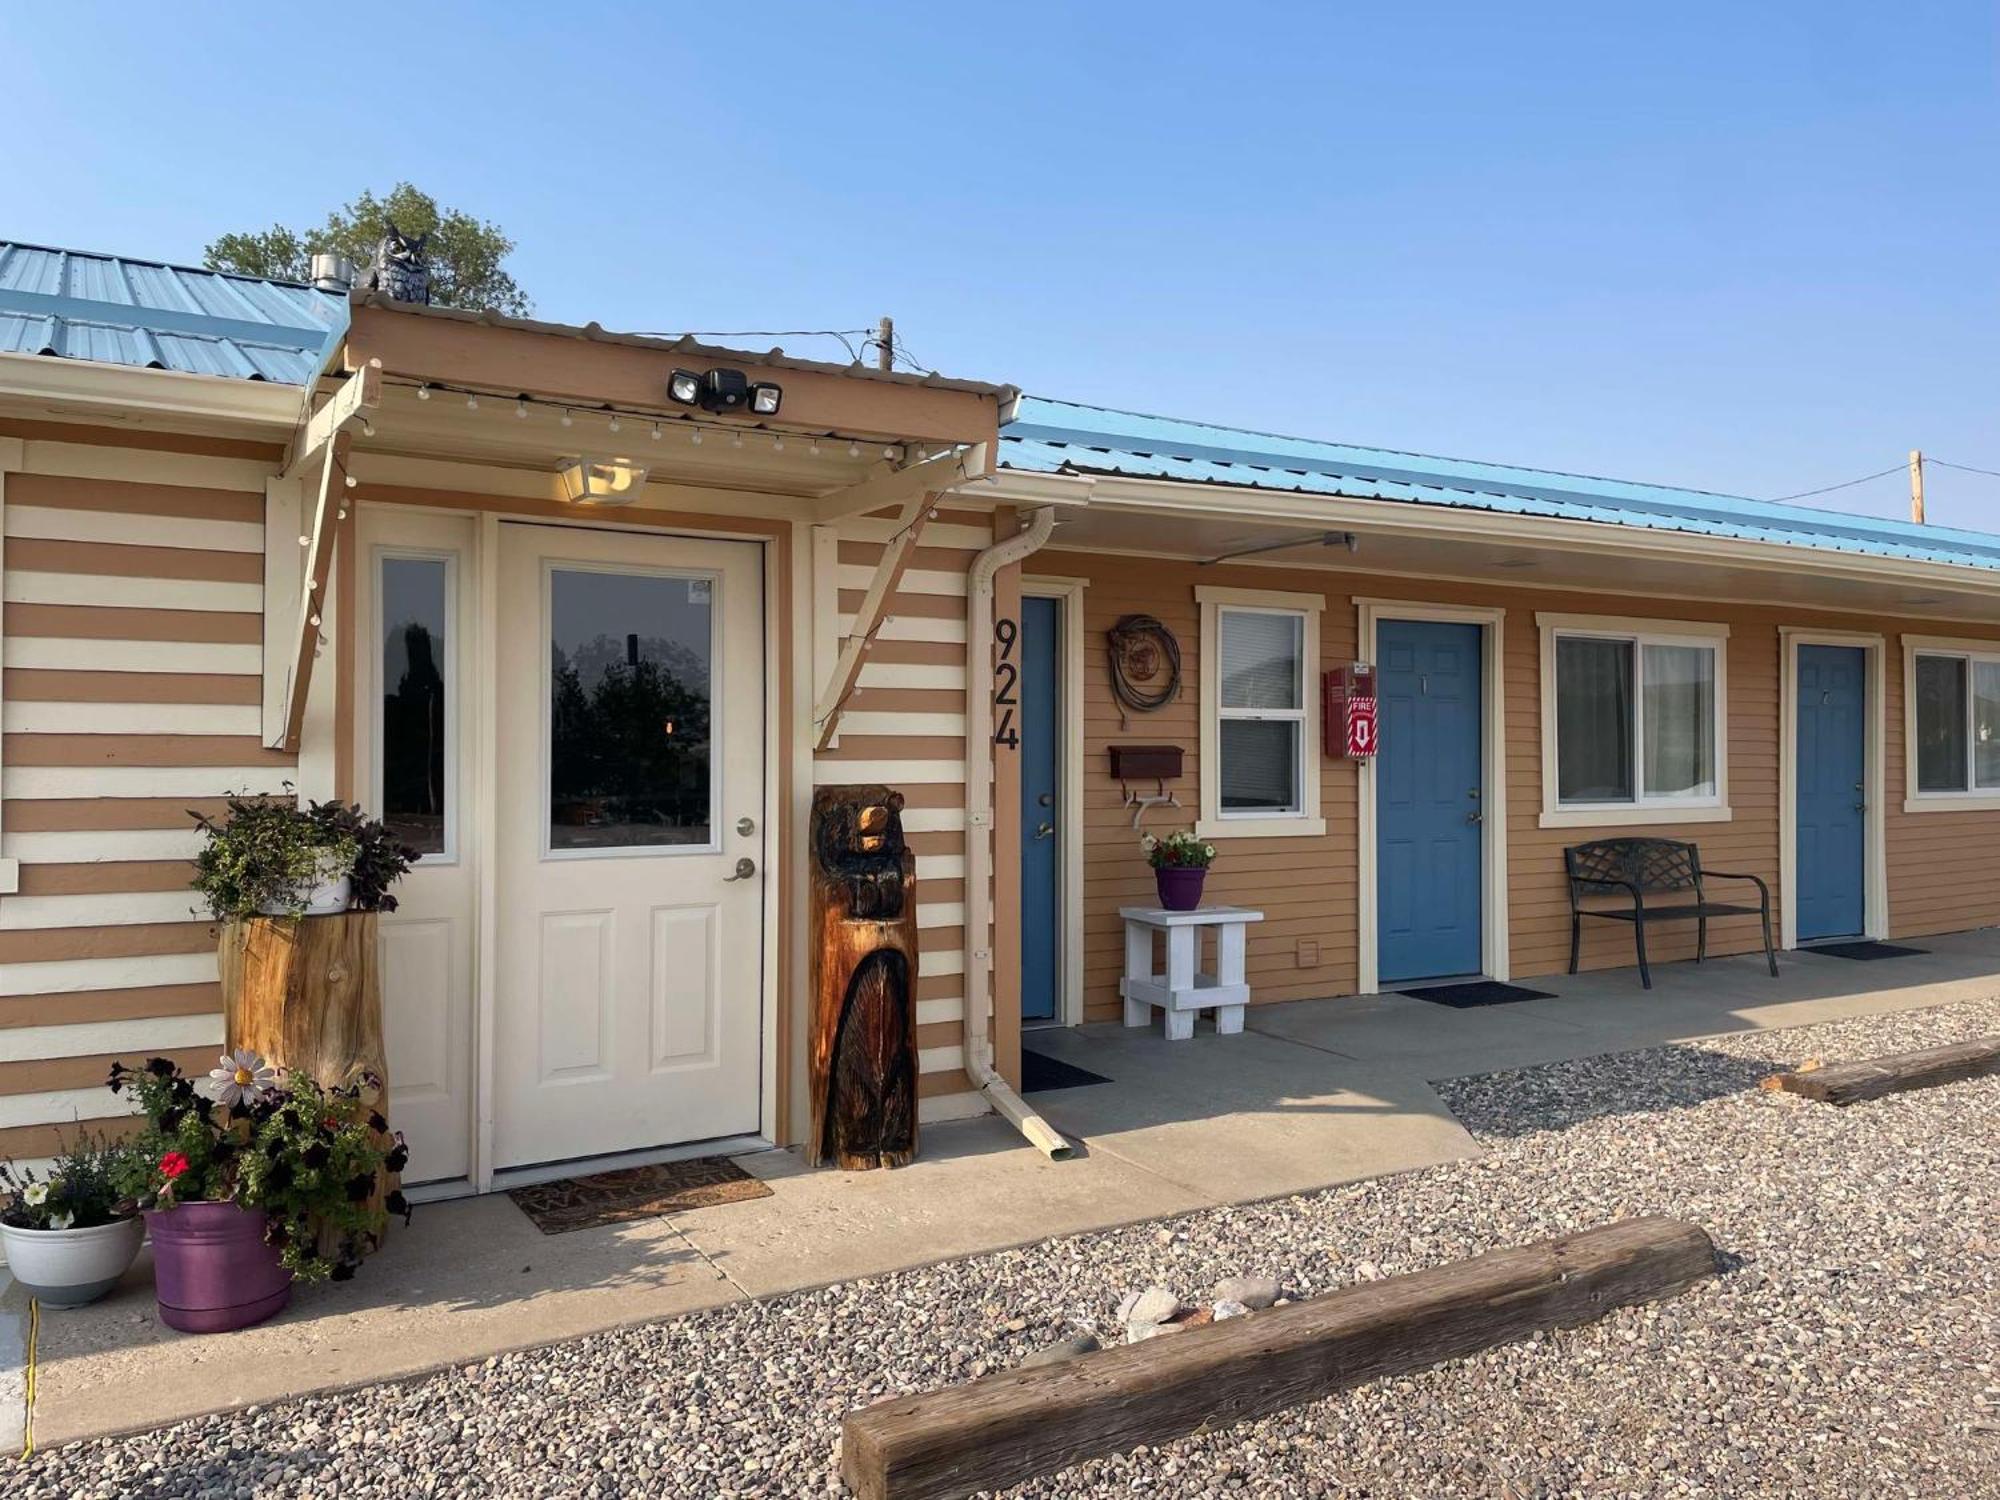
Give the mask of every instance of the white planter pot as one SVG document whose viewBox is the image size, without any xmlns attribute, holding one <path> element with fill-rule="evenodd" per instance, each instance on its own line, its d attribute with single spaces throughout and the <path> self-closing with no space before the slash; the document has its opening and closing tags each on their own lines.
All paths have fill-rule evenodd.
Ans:
<svg viewBox="0 0 2000 1500">
<path fill-rule="evenodd" d="M 351 894 L 351 882 L 348 870 L 335 859 L 327 858 L 322 860 L 317 881 L 303 895 L 303 914 L 311 916 L 341 913 L 347 909 Z M 283 903 L 267 903 L 258 908 L 262 915 L 283 916 L 292 914 L 293 908 Z"/>
<path fill-rule="evenodd" d="M 94 1301 L 108 1292 L 131 1266 L 142 1244 L 144 1221 L 132 1217 L 101 1226 L 63 1230 L 39 1230 L 0 1225 L 0 1242 L 4 1242 L 9 1270 L 27 1292 L 45 1304 L 57 1306 L 78 1306 Z"/>
</svg>

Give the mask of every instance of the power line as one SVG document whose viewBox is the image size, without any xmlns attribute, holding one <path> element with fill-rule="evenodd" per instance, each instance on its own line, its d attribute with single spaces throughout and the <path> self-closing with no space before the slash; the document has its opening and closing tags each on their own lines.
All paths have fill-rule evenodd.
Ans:
<svg viewBox="0 0 2000 1500">
<path fill-rule="evenodd" d="M 1892 468 L 1885 468 L 1874 474 L 1862 474 L 1858 480 L 1843 480 L 1838 484 L 1822 484 L 1818 490 L 1801 490 L 1796 494 L 1782 494 L 1772 497 L 1772 504 L 1783 504 L 1788 500 L 1803 500 L 1815 494 L 1831 494 L 1836 490 L 1852 490 L 1856 484 L 1867 484 L 1872 480 L 1881 480 L 1893 474 L 1905 474 L 1909 464 L 1897 464 Z"/>
<path fill-rule="evenodd" d="M 1982 475 L 1989 477 L 2000 478 L 2000 470 L 1989 469 L 1976 466 L 1958 464 L 1934 458 L 1927 455 L 1923 461 L 1928 465 L 1935 465 L 1950 469 Z"/>
</svg>

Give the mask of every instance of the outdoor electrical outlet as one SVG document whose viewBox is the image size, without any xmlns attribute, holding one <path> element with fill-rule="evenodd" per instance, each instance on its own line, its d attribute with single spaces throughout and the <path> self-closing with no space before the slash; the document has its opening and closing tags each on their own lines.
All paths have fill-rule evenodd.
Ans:
<svg viewBox="0 0 2000 1500">
<path fill-rule="evenodd" d="M 1320 962 L 1320 953 L 1318 941 L 1309 939 L 1299 939 L 1296 945 L 1296 962 L 1298 967 L 1303 968 L 1317 967 Z"/>
</svg>

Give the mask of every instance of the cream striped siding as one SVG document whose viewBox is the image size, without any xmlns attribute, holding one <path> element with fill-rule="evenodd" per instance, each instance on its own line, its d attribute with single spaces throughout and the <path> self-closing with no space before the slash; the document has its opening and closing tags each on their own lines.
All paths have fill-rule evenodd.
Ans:
<svg viewBox="0 0 2000 1500">
<path fill-rule="evenodd" d="M 918 1026 L 920 1118 L 928 1123 L 986 1111 L 963 1072 L 964 951 L 965 609 L 967 568 L 973 556 L 992 541 L 990 522 L 984 515 L 947 511 L 928 524 L 891 599 L 843 714 L 838 745 L 816 756 L 815 783 L 882 782 L 905 794 L 904 831 L 917 856 L 919 949 Z M 841 523 L 833 578 L 816 581 L 838 591 L 836 639 L 829 660 L 850 629 L 896 521 L 880 514 Z"/>
<path fill-rule="evenodd" d="M 1880 626 L 1866 616 L 1735 604 L 1715 604 L 1267 568 L 1217 567 L 1049 550 L 1036 559 L 1035 571 L 1087 579 L 1085 640 L 1098 641 L 1118 616 L 1138 611 L 1158 616 L 1178 637 L 1183 661 L 1182 693 L 1165 709 L 1121 722 L 1102 652 L 1085 649 L 1084 918 L 1086 1020 L 1115 1020 L 1123 957 L 1118 905 L 1152 901 L 1153 885 L 1107 760 L 1111 743 L 1178 743 L 1184 750 L 1184 778 L 1173 787 L 1185 807 L 1151 813 L 1143 826 L 1154 833 L 1193 825 L 1199 798 L 1199 583 L 1323 594 L 1321 669 L 1352 659 L 1357 649 L 1356 596 L 1504 608 L 1510 962 L 1516 978 L 1558 973 L 1568 965 L 1569 915 L 1561 849 L 1586 840 L 1627 834 L 1679 838 L 1699 844 L 1705 866 L 1760 875 L 1772 888 L 1774 931 L 1779 924 L 1780 625 L 1862 630 Z M 1731 818 L 1725 822 L 1542 828 L 1539 611 L 1727 623 L 1727 769 Z M 1259 907 L 1267 919 L 1251 930 L 1246 968 L 1256 1003 L 1351 994 L 1357 980 L 1357 772 L 1345 761 L 1323 758 L 1319 767 L 1324 837 L 1224 840 L 1206 892 L 1214 900 Z M 1892 627 L 1885 644 L 1887 848 L 1891 935 L 1914 936 L 2000 923 L 2000 812 L 1904 813 L 1902 647 Z M 1633 963 L 1630 929 L 1600 921 L 1584 928 L 1583 968 L 1623 967 Z M 1715 921 L 1709 951 L 1729 955 L 1761 948 L 1755 916 Z M 1676 923 L 1648 931 L 1649 956 L 1661 961 L 1693 957 L 1694 925 Z M 1923 633 L 2000 639 L 2000 631 L 1926 624 Z M 1318 963 L 1301 962 L 1301 942 L 1318 944 Z"/>
<path fill-rule="evenodd" d="M 20 893 L 0 897 L 0 1155 L 46 1156 L 70 1122 L 115 1120 L 130 1107 L 98 1084 L 110 1060 L 167 1053 L 193 1063 L 223 1040 L 213 933 L 186 884 L 198 840 L 186 809 L 215 810 L 232 791 L 279 792 L 296 774 L 294 760 L 262 749 L 260 736 L 263 493 L 244 487 L 253 467 L 240 458 L 151 453 L 107 434 L 105 451 L 120 461 L 71 466 L 122 474 L 139 458 L 146 480 L 10 473 L 5 496 L 4 677 L 1 681 L 0 856 L 20 861 Z"/>
</svg>

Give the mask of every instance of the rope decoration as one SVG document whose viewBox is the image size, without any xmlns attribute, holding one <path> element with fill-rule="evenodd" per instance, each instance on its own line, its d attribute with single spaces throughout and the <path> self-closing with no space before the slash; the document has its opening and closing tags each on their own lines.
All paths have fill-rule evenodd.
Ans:
<svg viewBox="0 0 2000 1500">
<path fill-rule="evenodd" d="M 1123 616 L 1107 631 L 1109 667 L 1113 694 L 1120 706 L 1121 727 L 1130 727 L 1126 709 L 1141 713 L 1155 712 L 1175 700 L 1180 690 L 1182 670 L 1179 644 L 1169 629 L 1156 618 L 1142 613 Z"/>
</svg>

